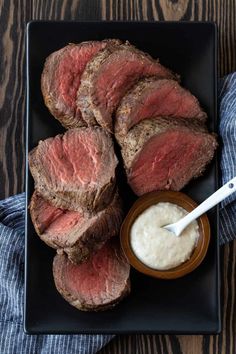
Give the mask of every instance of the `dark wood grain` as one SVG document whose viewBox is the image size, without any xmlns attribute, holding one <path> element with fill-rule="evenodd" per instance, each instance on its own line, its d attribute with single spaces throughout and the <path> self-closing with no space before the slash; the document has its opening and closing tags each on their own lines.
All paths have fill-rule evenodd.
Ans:
<svg viewBox="0 0 236 354">
<path fill-rule="evenodd" d="M 30 3 L 26 0 L 17 1 L 9 0 L 1 3 L 0 8 L 0 79 L 0 198 L 14 194 L 23 190 L 24 186 L 24 128 L 25 106 L 25 93 L 24 56 L 25 52 L 24 35 L 25 24 L 30 18 L 31 8 Z"/>
<path fill-rule="evenodd" d="M 24 190 L 24 137 L 25 93 L 24 56 L 25 53 L 24 38 L 25 23 L 31 19 L 76 20 L 174 20 L 180 21 L 207 20 L 216 21 L 219 29 L 219 52 L 218 56 L 219 72 L 221 76 L 230 72 L 236 70 L 236 0 L 230 0 L 96 0 L 6 0 L 0 0 L 0 131 L 0 199 Z M 235 299 L 236 287 L 235 277 L 236 251 L 236 242 L 222 248 L 222 319 L 223 329 L 222 334 L 215 336 L 151 336 L 138 335 L 117 337 L 105 348 L 99 353 L 103 354 L 155 354 L 236 354 L 236 303 Z"/>
</svg>

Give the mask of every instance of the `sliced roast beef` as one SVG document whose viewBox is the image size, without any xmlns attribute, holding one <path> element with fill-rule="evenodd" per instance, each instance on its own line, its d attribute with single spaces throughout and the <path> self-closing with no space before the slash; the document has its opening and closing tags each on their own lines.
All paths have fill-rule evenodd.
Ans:
<svg viewBox="0 0 236 354">
<path fill-rule="evenodd" d="M 38 235 L 40 235 L 44 234 L 45 230 L 47 230 L 53 222 L 65 214 L 65 210 L 59 208 L 55 208 L 53 205 L 48 202 L 35 191 L 34 191 L 33 195 L 32 195 L 29 207 L 31 218 L 35 229 Z M 55 246 L 49 242 L 49 246 Z"/>
<path fill-rule="evenodd" d="M 104 310 L 112 307 L 127 295 L 130 293 L 130 284 L 129 277 L 130 267 L 123 255 L 117 240 L 113 239 L 105 244 L 101 249 L 86 262 L 80 265 L 74 265 L 64 254 L 55 256 L 53 264 L 53 272 L 55 284 L 57 289 L 67 302 L 81 310 L 88 311 L 93 311 Z"/>
<path fill-rule="evenodd" d="M 114 195 L 115 179 L 115 170 L 118 162 L 114 152 L 113 143 L 111 137 L 102 129 L 98 127 L 91 127 L 87 128 L 77 128 L 69 130 L 63 135 L 59 135 L 39 142 L 38 146 L 31 151 L 29 155 L 29 164 L 31 172 L 35 182 L 35 189 L 47 200 L 56 207 L 71 210 L 80 211 L 82 208 L 90 210 L 101 210 L 110 203 Z"/>
<path fill-rule="evenodd" d="M 139 122 L 145 119 L 161 116 L 171 117 L 194 118 L 201 120 L 206 119 L 206 113 L 202 110 L 196 97 L 191 94 L 191 93 L 179 85 L 177 81 L 165 79 L 161 80 L 154 78 L 146 78 L 138 82 L 123 98 L 117 110 L 115 120 L 115 131 L 116 137 L 121 138 L 125 136 L 130 128 Z"/>
<path fill-rule="evenodd" d="M 189 120 L 159 117 L 157 118 L 144 120 L 131 129 L 122 143 L 122 154 L 126 169 L 129 184 L 135 193 L 139 196 L 151 191 L 168 189 L 177 191 L 181 189 L 194 177 L 201 175 L 207 164 L 213 157 L 217 144 L 215 135 L 209 134 L 204 126 L 195 121 Z"/>
<path fill-rule="evenodd" d="M 90 60 L 81 78 L 81 83 L 78 92 L 78 98 L 77 103 L 82 113 L 83 119 L 90 124 L 96 121 L 104 128 L 111 132 L 113 131 L 112 113 L 115 111 L 121 99 L 137 80 L 144 77 L 149 77 L 155 75 L 161 78 L 176 78 L 172 72 L 161 65 L 158 61 L 151 58 L 150 56 L 127 43 L 128 44 L 116 45 L 110 46 L 99 52 Z"/>
<path fill-rule="evenodd" d="M 37 233 L 44 242 L 51 247 L 55 248 L 60 253 L 65 252 L 71 261 L 78 264 L 84 261 L 93 253 L 102 247 L 105 242 L 110 238 L 118 234 L 123 215 L 121 204 L 121 200 L 116 192 L 113 200 L 109 206 L 103 210 L 95 214 L 84 213 L 83 211 L 71 211 L 59 209 L 54 207 L 43 198 L 35 191 L 31 199 L 30 210 L 31 218 Z"/>
<path fill-rule="evenodd" d="M 41 88 L 45 103 L 54 117 L 60 121 L 64 127 L 71 128 L 86 125 L 81 116 L 80 110 L 76 107 L 76 101 L 77 91 L 79 87 L 82 74 L 88 61 L 100 50 L 104 48 L 111 43 L 119 43 L 119 41 L 113 40 L 97 41 L 83 42 L 79 44 L 70 44 L 63 48 L 51 54 L 46 60 L 41 79 Z"/>
</svg>

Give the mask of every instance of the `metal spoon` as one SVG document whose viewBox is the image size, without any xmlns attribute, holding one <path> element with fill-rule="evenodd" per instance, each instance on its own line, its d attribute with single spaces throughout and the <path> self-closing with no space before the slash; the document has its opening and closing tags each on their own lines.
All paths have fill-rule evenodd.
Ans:
<svg viewBox="0 0 236 354">
<path fill-rule="evenodd" d="M 196 208 L 191 212 L 177 222 L 175 223 L 164 226 L 162 227 L 164 228 L 175 234 L 176 236 L 180 236 L 182 232 L 191 222 L 195 220 L 204 213 L 209 210 L 236 191 L 236 177 L 232 179 L 215 192 Z"/>
</svg>

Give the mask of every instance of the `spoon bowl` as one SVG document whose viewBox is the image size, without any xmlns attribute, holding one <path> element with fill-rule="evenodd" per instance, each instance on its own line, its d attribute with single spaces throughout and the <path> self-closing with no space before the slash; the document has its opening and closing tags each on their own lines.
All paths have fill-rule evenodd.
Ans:
<svg viewBox="0 0 236 354">
<path fill-rule="evenodd" d="M 190 212 L 196 208 L 197 204 L 189 197 L 185 194 L 180 192 L 166 191 L 161 191 L 159 192 L 153 192 L 146 194 L 138 199 L 133 205 L 125 219 L 122 225 L 120 232 L 121 247 L 129 262 L 135 269 L 142 273 L 156 278 L 167 279 L 175 279 L 183 276 L 191 272 L 200 265 L 206 255 L 210 239 L 210 227 L 208 218 L 206 214 L 202 215 L 197 221 L 199 226 L 199 237 L 195 248 L 192 254 L 188 260 L 174 268 L 166 270 L 157 270 L 149 267 L 140 261 L 134 253 L 131 246 L 130 236 L 132 225 L 139 215 L 151 206 L 161 202 L 169 202 L 177 205 L 183 208 L 188 212 Z"/>
</svg>

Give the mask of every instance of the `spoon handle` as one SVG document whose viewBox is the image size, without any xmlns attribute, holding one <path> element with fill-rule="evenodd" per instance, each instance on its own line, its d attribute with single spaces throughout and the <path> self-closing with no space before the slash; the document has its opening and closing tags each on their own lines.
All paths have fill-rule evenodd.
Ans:
<svg viewBox="0 0 236 354">
<path fill-rule="evenodd" d="M 181 221 L 181 225 L 179 225 L 178 231 L 181 233 L 186 227 L 189 224 L 207 211 L 209 210 L 226 198 L 236 191 L 236 177 L 235 177 L 229 181 L 209 197 L 202 203 L 190 213 L 185 216 Z"/>
</svg>

